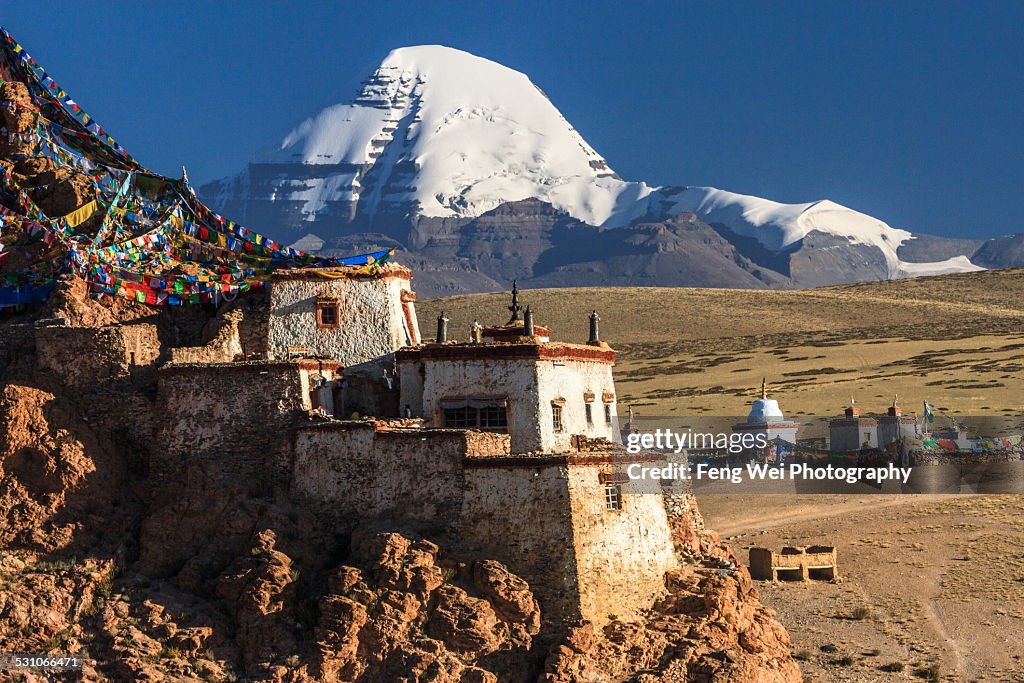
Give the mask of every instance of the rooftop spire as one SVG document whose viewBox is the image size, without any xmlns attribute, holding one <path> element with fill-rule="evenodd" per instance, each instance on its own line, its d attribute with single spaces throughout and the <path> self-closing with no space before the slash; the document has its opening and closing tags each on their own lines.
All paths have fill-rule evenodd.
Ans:
<svg viewBox="0 0 1024 683">
<path fill-rule="evenodd" d="M 599 329 L 598 325 L 600 318 L 596 310 L 593 310 L 589 317 L 590 327 L 590 332 L 588 344 L 592 345 L 596 345 L 600 344 Z"/>
<path fill-rule="evenodd" d="M 446 313 L 442 310 L 437 320 L 437 324 L 436 343 L 443 343 L 447 342 L 447 336 L 448 324 L 450 320 L 445 314 Z"/>
<path fill-rule="evenodd" d="M 766 377 L 762 377 L 761 394 L 761 399 L 767 399 L 767 394 Z"/>
<path fill-rule="evenodd" d="M 522 322 L 522 314 L 521 316 L 522 307 L 518 301 L 517 279 L 513 279 L 513 286 L 511 291 L 512 297 L 511 305 L 507 307 L 511 312 L 511 316 L 507 324 L 512 324 Z"/>
</svg>

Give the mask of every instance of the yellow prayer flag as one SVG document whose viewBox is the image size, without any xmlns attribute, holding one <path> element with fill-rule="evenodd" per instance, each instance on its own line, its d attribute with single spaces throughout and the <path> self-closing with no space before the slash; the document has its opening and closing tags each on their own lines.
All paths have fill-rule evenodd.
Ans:
<svg viewBox="0 0 1024 683">
<path fill-rule="evenodd" d="M 98 207 L 96 200 L 93 200 L 74 211 L 64 216 L 63 219 L 69 227 L 73 228 L 83 223 L 87 220 L 97 211 Z"/>
</svg>

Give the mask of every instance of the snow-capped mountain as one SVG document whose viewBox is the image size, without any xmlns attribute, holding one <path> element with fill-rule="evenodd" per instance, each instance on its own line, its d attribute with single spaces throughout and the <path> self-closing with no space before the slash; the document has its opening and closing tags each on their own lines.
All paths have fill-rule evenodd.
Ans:
<svg viewBox="0 0 1024 683">
<path fill-rule="evenodd" d="M 675 236 L 672 249 L 659 240 L 656 253 L 685 250 L 686 240 L 713 241 L 726 266 L 746 272 L 738 286 L 787 286 L 979 270 L 970 258 L 978 243 L 943 243 L 942 258 L 923 259 L 937 248 L 917 249 L 918 257 L 907 260 L 905 245 L 918 239 L 911 233 L 828 200 L 790 205 L 706 187 L 657 187 L 621 179 L 524 74 L 465 52 L 441 46 L 418 46 L 393 50 L 351 102 L 331 106 L 300 124 L 277 145 L 262 151 L 242 174 L 204 186 L 200 192 L 218 209 L 286 240 L 325 241 L 328 248 L 389 242 L 425 259 L 421 267 L 478 271 L 497 285 L 508 276 L 543 278 L 563 268 L 565 284 L 577 283 L 579 267 L 556 233 L 570 229 L 580 246 L 590 235 L 610 244 L 618 239 L 637 245 L 636 227 L 666 221 L 678 227 L 674 215 L 692 214 L 718 237 Z M 491 273 L 480 268 L 480 219 L 484 217 L 492 254 L 502 267 Z M 537 200 L 556 209 L 549 215 L 525 200 Z M 613 260 L 624 254 L 618 246 L 605 256 Z M 678 278 L 668 277 L 664 284 L 679 284 Z"/>
<path fill-rule="evenodd" d="M 709 224 L 726 226 L 735 233 L 756 239 L 769 250 L 782 251 L 800 242 L 810 233 L 815 231 L 847 239 L 850 243 L 875 247 L 883 254 L 891 277 L 899 277 L 985 270 L 971 262 L 965 255 L 937 262 L 905 263 L 898 255 L 899 247 L 915 237 L 910 231 L 893 228 L 880 220 L 828 200 L 823 200 L 802 204 L 784 204 L 761 198 L 729 192 L 708 187 L 686 188 L 674 197 L 675 201 L 669 210 L 673 214 L 681 211 L 692 212 Z"/>
<path fill-rule="evenodd" d="M 292 130 L 277 147 L 259 152 L 255 163 L 241 178 L 221 184 L 213 198 L 224 204 L 236 199 L 239 190 L 248 187 L 247 199 L 288 202 L 305 223 L 314 224 L 326 218 L 359 216 L 370 221 L 380 213 L 411 212 L 427 217 L 476 217 L 507 202 L 539 197 L 591 225 L 625 225 L 645 211 L 642 200 L 653 192 L 646 184 L 623 182 L 610 170 L 605 160 L 584 141 L 542 92 L 524 74 L 465 52 L 441 46 L 399 48 L 390 53 L 352 102 L 329 107 Z"/>
</svg>

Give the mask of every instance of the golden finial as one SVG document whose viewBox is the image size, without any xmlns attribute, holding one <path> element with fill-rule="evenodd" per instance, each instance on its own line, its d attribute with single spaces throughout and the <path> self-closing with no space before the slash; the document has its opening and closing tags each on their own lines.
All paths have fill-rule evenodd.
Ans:
<svg viewBox="0 0 1024 683">
<path fill-rule="evenodd" d="M 766 400 L 767 396 L 766 377 L 763 377 L 762 381 L 761 390 L 761 398 Z"/>
</svg>

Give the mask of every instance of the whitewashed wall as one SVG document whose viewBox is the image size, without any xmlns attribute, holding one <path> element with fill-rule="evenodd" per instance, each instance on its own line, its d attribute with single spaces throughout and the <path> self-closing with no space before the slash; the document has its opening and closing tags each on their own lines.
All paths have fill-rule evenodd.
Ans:
<svg viewBox="0 0 1024 683">
<path fill-rule="evenodd" d="M 401 407 L 409 405 L 414 415 L 422 416 L 435 426 L 444 426 L 442 402 L 449 399 L 472 398 L 506 398 L 508 426 L 514 453 L 539 452 L 555 453 L 572 451 L 571 437 L 578 434 L 617 441 L 616 400 L 609 401 L 613 420 L 610 425 L 605 421 L 604 396 L 614 393 L 611 364 L 598 361 L 517 359 L 438 359 L 427 358 L 414 362 L 400 361 Z M 555 433 L 551 403 L 562 400 L 562 430 Z M 584 395 L 588 392 L 594 394 L 592 426 L 586 423 Z"/>
<path fill-rule="evenodd" d="M 354 365 L 380 357 L 410 343 L 411 337 L 406 324 L 401 298 L 403 291 L 411 291 L 410 280 L 398 277 L 384 277 L 368 279 L 322 279 L 311 277 L 307 279 L 282 279 L 273 281 L 271 286 L 268 349 L 272 359 L 287 358 L 289 347 L 309 346 L 311 356 L 338 360 L 344 365 Z M 339 325 L 336 329 L 317 329 L 317 297 L 334 297 L 340 302 Z"/>
<path fill-rule="evenodd" d="M 471 398 L 504 398 L 508 401 L 507 408 L 508 429 L 511 439 L 512 453 L 523 453 L 543 450 L 543 439 L 538 404 L 536 362 L 531 359 L 453 360 L 425 359 L 422 387 L 422 415 L 435 426 L 444 426 L 442 402 L 448 399 Z M 402 391 L 404 398 L 406 388 L 403 383 Z M 401 404 L 409 402 L 403 398 Z"/>
<path fill-rule="evenodd" d="M 611 364 L 602 362 L 573 360 L 542 360 L 537 363 L 539 394 L 539 411 L 542 435 L 542 449 L 548 452 L 565 452 L 571 450 L 571 435 L 584 434 L 592 438 L 605 438 L 613 441 L 617 440 L 617 429 L 614 423 L 617 406 L 615 400 L 610 401 L 614 424 L 608 425 L 605 420 L 603 394 L 615 392 Z M 556 433 L 553 428 L 552 401 L 564 399 L 562 407 L 562 431 Z M 588 392 L 595 394 L 592 404 L 593 425 L 586 425 L 584 394 Z"/>
</svg>

